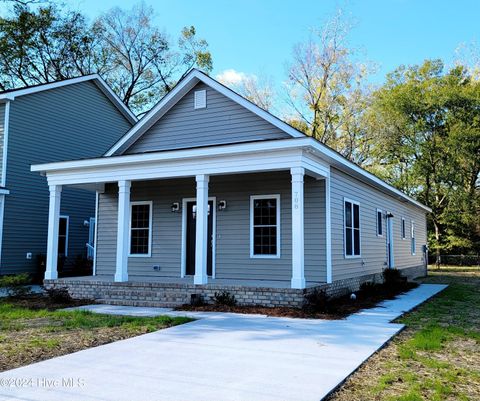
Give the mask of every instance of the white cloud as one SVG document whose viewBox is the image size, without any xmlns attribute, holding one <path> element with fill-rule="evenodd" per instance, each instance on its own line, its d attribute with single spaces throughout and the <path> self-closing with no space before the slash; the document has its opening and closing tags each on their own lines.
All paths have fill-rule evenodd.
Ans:
<svg viewBox="0 0 480 401">
<path fill-rule="evenodd" d="M 224 84 L 228 86 L 228 85 L 235 86 L 240 84 L 251 79 L 256 80 L 256 76 L 252 74 L 247 74 L 243 72 L 236 71 L 235 69 L 227 69 L 222 72 L 216 75 L 216 79 Z"/>
</svg>

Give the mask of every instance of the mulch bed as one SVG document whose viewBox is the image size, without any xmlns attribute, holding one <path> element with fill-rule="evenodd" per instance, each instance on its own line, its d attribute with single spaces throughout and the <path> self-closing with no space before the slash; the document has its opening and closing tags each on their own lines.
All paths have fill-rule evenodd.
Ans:
<svg viewBox="0 0 480 401">
<path fill-rule="evenodd" d="M 380 285 L 376 288 L 376 292 L 361 293 L 362 291 L 355 292 L 356 296 L 356 300 L 351 300 L 349 295 L 347 295 L 329 300 L 328 304 L 325 310 L 319 311 L 313 311 L 306 308 L 280 307 L 267 307 L 255 305 L 240 305 L 230 306 L 218 304 L 192 305 L 186 304 L 176 308 L 176 310 L 205 312 L 224 312 L 246 314 L 260 314 L 275 317 L 283 317 L 332 320 L 344 319 L 348 316 L 361 310 L 375 307 L 380 302 L 385 300 L 392 299 L 405 292 L 418 286 L 415 282 L 404 283 L 402 287 L 394 289 L 388 289 Z"/>
</svg>

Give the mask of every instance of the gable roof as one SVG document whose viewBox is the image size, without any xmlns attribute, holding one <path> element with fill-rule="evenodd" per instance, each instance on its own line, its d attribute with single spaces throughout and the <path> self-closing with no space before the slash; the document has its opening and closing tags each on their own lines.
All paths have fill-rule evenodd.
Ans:
<svg viewBox="0 0 480 401">
<path fill-rule="evenodd" d="M 53 82 L 34 85 L 16 89 L 11 89 L 0 92 L 0 101 L 14 100 L 17 97 L 28 95 L 61 87 L 89 81 L 93 82 L 107 97 L 118 109 L 130 123 L 135 124 L 138 120 L 136 116 L 133 113 L 121 100 L 113 91 L 105 81 L 97 73 L 89 75 L 66 79 Z"/>
<path fill-rule="evenodd" d="M 300 138 L 306 136 L 277 117 L 266 111 L 243 97 L 234 91 L 200 71 L 196 69 L 192 69 L 185 77 L 178 82 L 176 86 L 133 127 L 115 144 L 106 152 L 104 156 L 111 156 L 116 154 L 120 154 L 136 141 L 155 123 L 169 110 L 193 88 L 201 81 L 226 97 L 247 109 L 283 131 L 294 138 Z"/>
</svg>

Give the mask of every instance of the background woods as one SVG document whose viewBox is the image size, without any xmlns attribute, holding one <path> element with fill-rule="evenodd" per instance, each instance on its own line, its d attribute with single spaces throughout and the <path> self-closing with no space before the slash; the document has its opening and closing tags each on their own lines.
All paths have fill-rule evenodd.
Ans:
<svg viewBox="0 0 480 401">
<path fill-rule="evenodd" d="M 432 208 L 429 218 L 430 247 L 438 256 L 442 253 L 480 253 L 480 82 L 477 63 L 466 60 L 447 67 L 442 60 L 428 60 L 417 66 L 401 66 L 386 76 L 383 84 L 373 87 L 368 78 L 374 67 L 358 51 L 350 46 L 348 39 L 352 24 L 339 13 L 312 33 L 307 40 L 295 46 L 286 67 L 284 84 L 277 88 L 268 76 L 245 75 L 233 85 L 234 89 L 263 108 L 274 111 L 298 129 L 335 149 L 345 157 L 365 168 Z M 142 116 L 193 67 L 212 72 L 212 57 L 207 42 L 198 35 L 194 26 L 188 26 L 171 36 L 155 23 L 154 10 L 142 3 L 128 10 L 115 7 L 91 21 L 79 11 L 73 11 L 55 2 L 39 1 L 3 1 L 11 5 L 8 13 L 0 17 L 0 90 L 42 83 L 98 72 L 131 109 Z M 480 60 L 475 51 L 470 60 Z"/>
</svg>

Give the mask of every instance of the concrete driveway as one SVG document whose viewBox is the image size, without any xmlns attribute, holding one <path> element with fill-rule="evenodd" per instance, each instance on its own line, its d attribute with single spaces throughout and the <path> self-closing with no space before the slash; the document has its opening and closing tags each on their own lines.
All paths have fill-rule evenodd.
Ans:
<svg viewBox="0 0 480 401">
<path fill-rule="evenodd" d="M 392 319 L 413 308 L 446 287 L 439 285 L 423 285 L 395 300 L 386 302 L 376 308 L 357 313 L 344 320 L 331 321 L 265 317 L 260 315 L 248 315 L 209 313 L 187 313 L 200 319 L 183 325 L 98 347 L 1 373 L 0 378 L 0 400 L 47 400 L 178 401 L 274 401 L 318 401 L 331 392 L 364 361 L 401 329 L 402 325 L 389 323 Z M 93 305 L 86 308 L 99 312 L 144 315 L 167 314 L 187 314 L 152 308 L 132 308 L 103 305 Z"/>
</svg>

